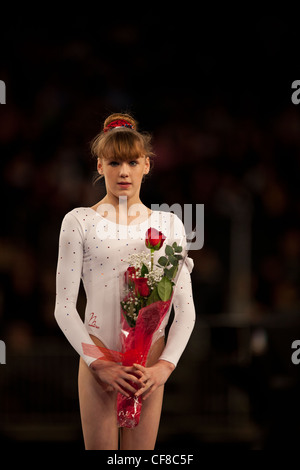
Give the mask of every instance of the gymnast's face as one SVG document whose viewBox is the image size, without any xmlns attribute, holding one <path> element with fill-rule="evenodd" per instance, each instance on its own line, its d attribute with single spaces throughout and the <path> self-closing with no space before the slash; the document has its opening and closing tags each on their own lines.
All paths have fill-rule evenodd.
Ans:
<svg viewBox="0 0 300 470">
<path fill-rule="evenodd" d="M 133 203 L 140 202 L 139 196 L 141 184 L 143 176 L 149 172 L 150 168 L 150 164 L 149 157 L 141 156 L 133 160 L 123 161 L 111 158 L 102 160 L 98 159 L 98 163 L 97 167 L 99 174 L 104 175 L 107 194 L 110 199 L 119 199 L 120 196 L 127 196 L 127 200 Z"/>
</svg>

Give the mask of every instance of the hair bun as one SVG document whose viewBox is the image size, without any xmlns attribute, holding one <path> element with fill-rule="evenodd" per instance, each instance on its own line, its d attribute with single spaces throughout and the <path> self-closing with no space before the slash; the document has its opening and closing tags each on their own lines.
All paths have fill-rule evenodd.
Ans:
<svg viewBox="0 0 300 470">
<path fill-rule="evenodd" d="M 114 121 L 125 121 L 131 125 L 127 127 L 131 127 L 135 130 L 137 130 L 137 122 L 132 116 L 128 114 L 118 113 L 114 113 L 107 117 L 104 122 L 103 130 L 110 127 L 109 125 Z"/>
</svg>

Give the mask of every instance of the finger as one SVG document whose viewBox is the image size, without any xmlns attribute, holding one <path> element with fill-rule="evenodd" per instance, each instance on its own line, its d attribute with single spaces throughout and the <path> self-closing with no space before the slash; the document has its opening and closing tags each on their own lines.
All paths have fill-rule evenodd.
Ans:
<svg viewBox="0 0 300 470">
<path fill-rule="evenodd" d="M 145 367 L 139 364 L 134 363 L 133 366 L 140 371 L 144 373 L 145 373 L 146 369 Z"/>
<path fill-rule="evenodd" d="M 154 385 L 153 384 L 149 379 L 138 391 L 136 391 L 135 396 L 137 397 L 143 394 L 150 388 Z"/>
<path fill-rule="evenodd" d="M 131 381 L 139 385 L 140 385 L 141 381 L 141 377 L 139 378 L 136 377 L 136 376 L 129 374 L 127 374 L 122 377 L 122 378 L 128 381 Z"/>
<path fill-rule="evenodd" d="M 143 375 L 143 372 L 139 370 L 136 370 L 132 373 L 134 373 L 134 375 L 140 379 Z"/>
<path fill-rule="evenodd" d="M 145 377 L 144 378 L 146 377 L 147 369 L 147 368 L 139 364 L 134 364 L 135 369 L 135 373 L 138 373 L 141 379 L 141 377 Z"/>
<path fill-rule="evenodd" d="M 152 386 L 145 395 L 143 395 L 142 399 L 145 400 L 157 389 L 157 386 Z"/>
<path fill-rule="evenodd" d="M 123 369 L 125 372 L 130 373 L 134 375 L 140 375 L 142 372 L 139 370 L 135 370 L 137 369 L 133 366 L 124 366 Z"/>
<path fill-rule="evenodd" d="M 137 398 L 142 395 L 145 391 L 145 387 L 142 387 L 140 390 L 135 393 L 135 397 Z"/>
<path fill-rule="evenodd" d="M 121 378 L 120 378 L 118 382 L 120 386 L 121 385 L 125 390 L 131 391 L 129 392 L 135 393 L 137 389 L 132 386 L 125 380 Z"/>
<path fill-rule="evenodd" d="M 132 380 L 134 383 L 139 384 L 141 383 L 141 379 L 143 375 L 143 372 L 139 370 L 137 370 L 133 367 L 124 367 L 124 371 L 129 374 L 127 380 Z"/>
<path fill-rule="evenodd" d="M 130 396 L 129 393 L 128 393 L 117 384 L 113 384 L 115 385 L 112 385 L 115 390 L 120 393 L 124 396 L 128 398 Z"/>
</svg>

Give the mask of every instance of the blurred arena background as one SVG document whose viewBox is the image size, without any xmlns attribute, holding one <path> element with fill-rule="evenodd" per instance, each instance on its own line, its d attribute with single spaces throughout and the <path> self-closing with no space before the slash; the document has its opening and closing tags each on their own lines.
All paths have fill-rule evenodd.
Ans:
<svg viewBox="0 0 300 470">
<path fill-rule="evenodd" d="M 292 82 L 300 78 L 296 62 L 299 33 L 296 17 L 254 16 L 248 20 L 202 15 L 198 11 L 185 10 L 178 15 L 153 9 L 131 12 L 129 4 L 122 9 L 110 5 L 107 10 L 72 12 L 67 16 L 54 11 L 29 13 L 19 11 L 1 21 L 1 42 L 0 79 L 6 83 L 6 104 L 0 107 L 1 196 L 2 210 L 0 240 L 0 339 L 6 343 L 6 365 L 0 366 L 0 445 L 47 445 L 83 449 L 77 393 L 78 358 L 54 321 L 55 281 L 59 231 L 63 215 L 74 207 L 94 205 L 104 194 L 103 182 L 93 186 L 92 182 L 96 166 L 89 153 L 89 142 L 98 131 L 108 113 L 128 110 L 138 119 L 141 128 L 152 133 L 156 156 L 151 176 L 145 181 L 141 195 L 145 204 L 204 204 L 205 235 L 203 249 L 190 252 L 195 264 L 192 276 L 197 323 L 189 344 L 177 368 L 167 383 L 157 449 L 295 449 L 300 439 L 299 378 L 300 365 L 291 363 L 292 342 L 300 338 L 300 228 L 299 223 L 300 107 L 291 103 Z M 77 310 L 83 315 L 86 298 L 81 287 Z"/>
</svg>

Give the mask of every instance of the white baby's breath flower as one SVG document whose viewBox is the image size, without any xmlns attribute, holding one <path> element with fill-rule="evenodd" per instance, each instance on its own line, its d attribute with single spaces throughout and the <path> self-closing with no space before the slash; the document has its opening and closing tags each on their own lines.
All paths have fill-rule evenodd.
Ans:
<svg viewBox="0 0 300 470">
<path fill-rule="evenodd" d="M 164 269 L 163 268 L 154 266 L 153 270 L 149 272 L 147 282 L 150 286 L 157 284 L 161 279 L 163 276 Z"/>
<path fill-rule="evenodd" d="M 129 255 L 127 259 L 123 260 L 128 263 L 132 266 L 135 267 L 136 270 L 140 270 L 141 269 L 143 264 L 145 264 L 149 269 L 150 265 L 150 253 L 143 251 L 143 252 L 135 254 Z"/>
</svg>

